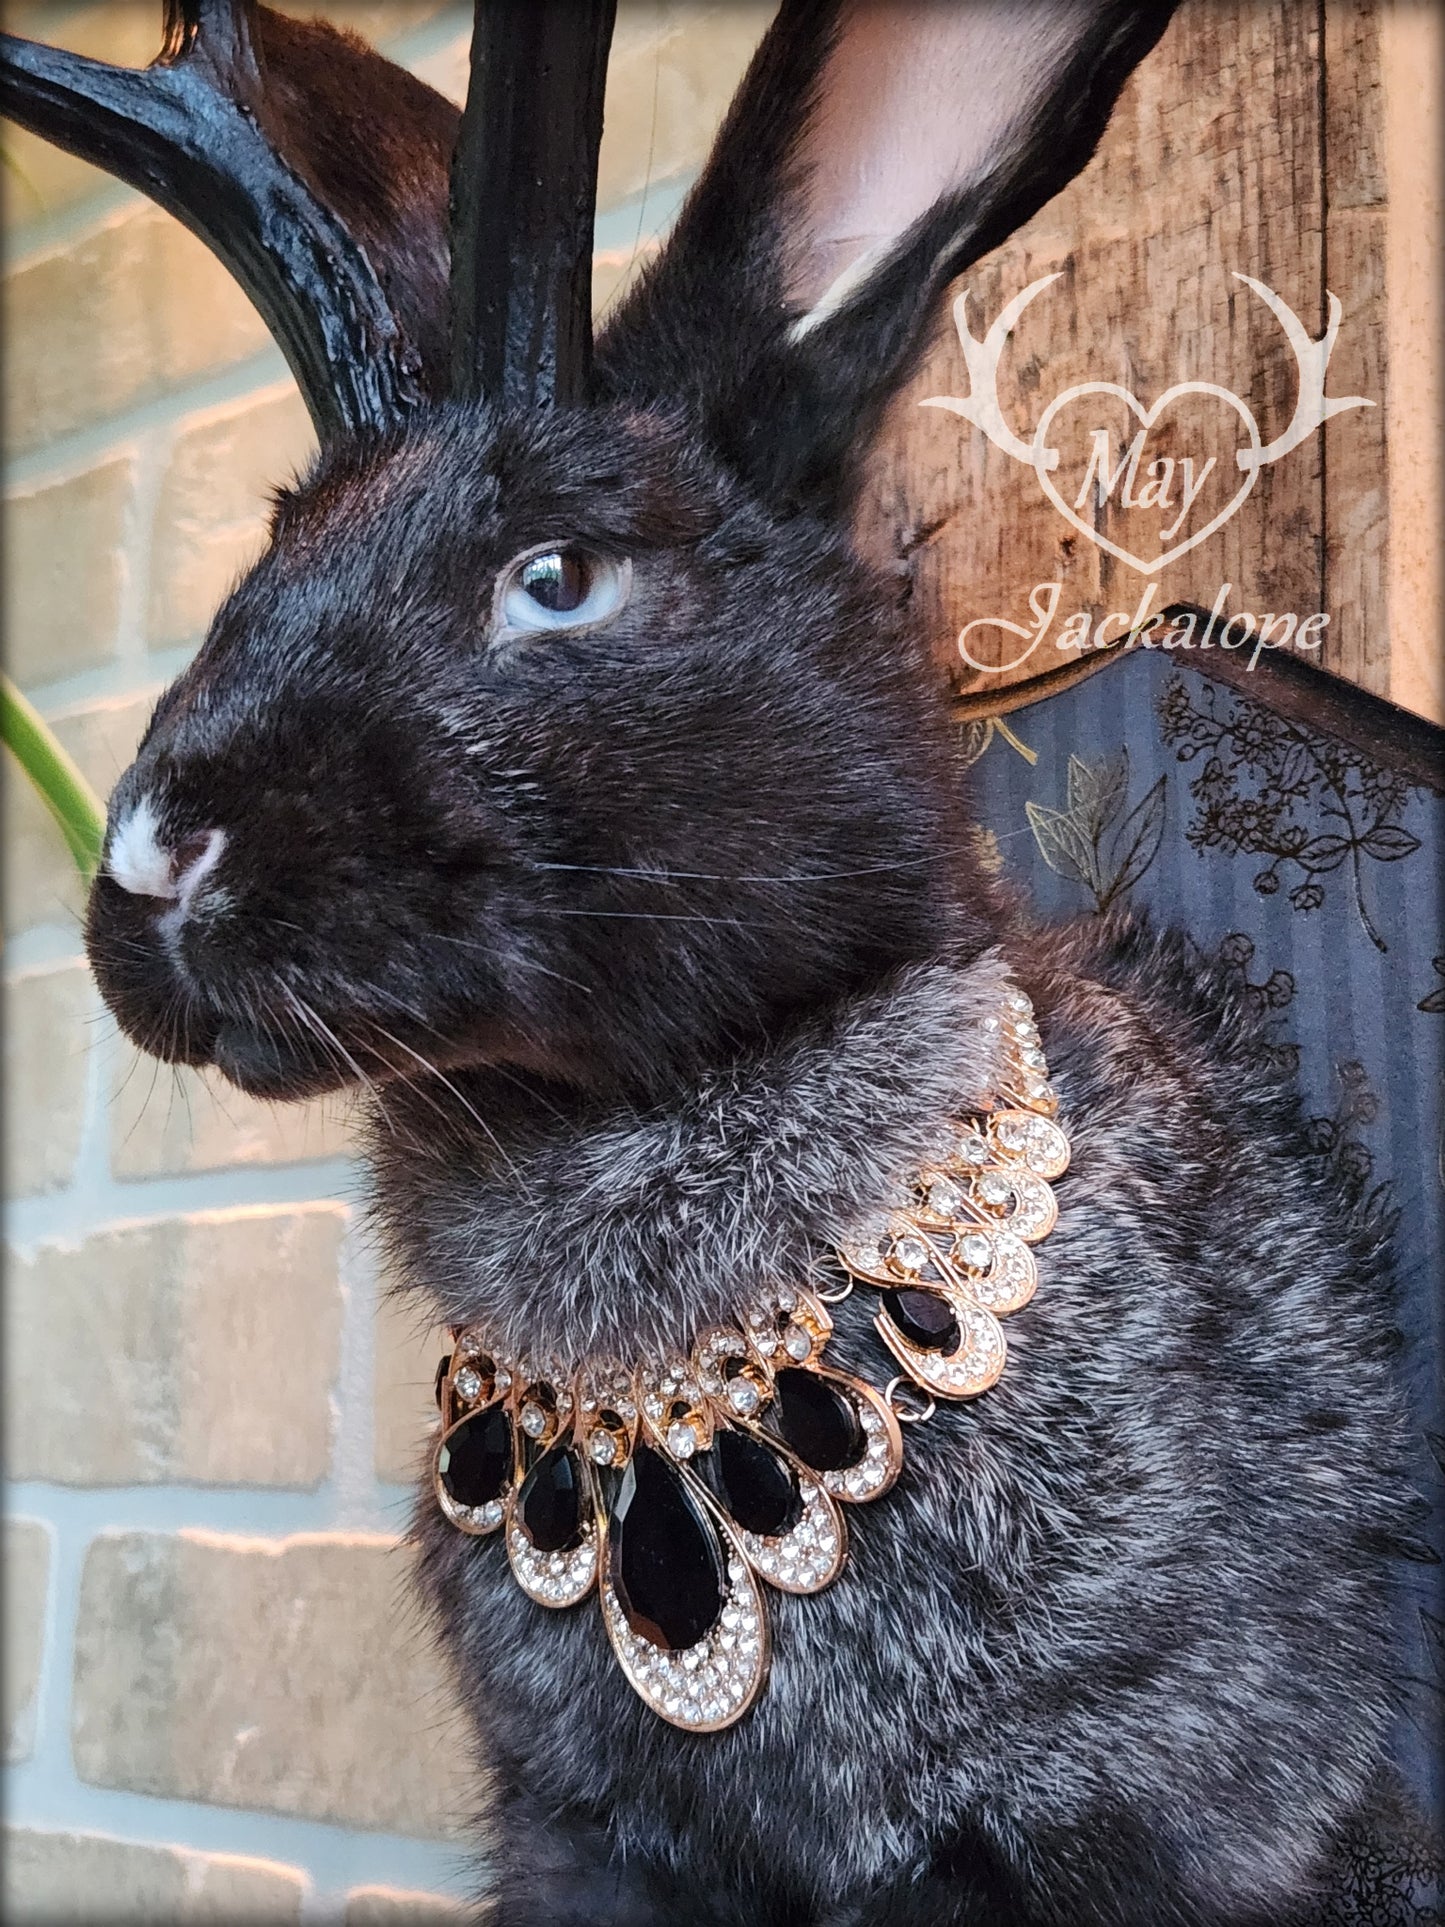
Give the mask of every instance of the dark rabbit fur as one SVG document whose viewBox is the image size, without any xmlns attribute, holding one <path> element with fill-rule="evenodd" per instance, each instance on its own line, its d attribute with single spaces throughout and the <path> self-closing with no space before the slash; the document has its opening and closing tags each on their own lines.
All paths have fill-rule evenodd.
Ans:
<svg viewBox="0 0 1445 1927">
<path fill-rule="evenodd" d="M 246 1089 L 286 1097 L 361 1079 L 373 1087 L 372 1167 L 400 1287 L 515 1340 L 636 1352 L 732 1308 L 763 1280 L 808 1275 L 830 1242 L 986 1085 L 981 1028 L 1007 964 L 1034 998 L 1075 1150 L 1036 1300 L 1010 1323 L 1011 1366 L 987 1398 L 914 1429 L 897 1491 L 853 1516 L 850 1569 L 819 1598 L 775 1598 L 771 1685 L 735 1729 L 689 1737 L 648 1713 L 613 1664 L 595 1608 L 544 1613 L 511 1583 L 500 1542 L 461 1537 L 422 1499 L 423 1572 L 498 1794 L 486 1827 L 504 1927 L 986 1923 L 991 1927 L 1290 1927 L 1334 1918 L 1336 1842 L 1376 1797 L 1394 1704 L 1387 1566 L 1406 1508 L 1385 1254 L 1320 1178 L 1257 1025 L 1183 941 L 1125 921 L 1040 929 L 974 868 L 944 711 L 894 593 L 852 555 L 843 521 L 869 427 L 914 365 L 944 282 L 1076 171 L 1163 14 L 1026 9 L 1016 32 L 1044 75 L 974 157 L 954 160 L 883 267 L 817 308 L 837 260 L 803 258 L 797 204 L 827 189 L 828 38 L 771 36 L 672 245 L 599 345 L 597 406 L 545 416 L 440 407 L 385 440 L 334 443 L 277 511 L 271 549 L 223 607 L 195 664 L 167 695 L 112 804 L 110 863 L 90 907 L 90 954 L 123 1027 L 163 1057 L 216 1064 Z M 496 640 L 493 587 L 512 557 L 552 542 L 631 559 L 631 601 L 606 625 L 519 642 Z M 855 1302 L 838 1308 L 837 1355 L 878 1375 L 882 1358 Z M 150 842 L 201 881 L 143 890 L 139 821 Z"/>
</svg>

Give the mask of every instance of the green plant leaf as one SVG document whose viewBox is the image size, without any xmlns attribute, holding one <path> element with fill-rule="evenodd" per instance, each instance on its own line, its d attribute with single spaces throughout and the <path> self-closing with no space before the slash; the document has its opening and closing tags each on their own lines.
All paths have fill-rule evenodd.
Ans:
<svg viewBox="0 0 1445 1927">
<path fill-rule="evenodd" d="M 45 212 L 45 200 L 29 175 L 7 145 L 0 144 L 0 162 L 6 171 L 15 177 L 27 191 L 33 200 L 38 211 Z"/>
<path fill-rule="evenodd" d="M 105 813 L 94 793 L 43 719 L 7 676 L 0 676 L 0 735 L 24 769 L 59 826 L 83 879 L 89 881 L 98 866 L 105 833 Z"/>
</svg>

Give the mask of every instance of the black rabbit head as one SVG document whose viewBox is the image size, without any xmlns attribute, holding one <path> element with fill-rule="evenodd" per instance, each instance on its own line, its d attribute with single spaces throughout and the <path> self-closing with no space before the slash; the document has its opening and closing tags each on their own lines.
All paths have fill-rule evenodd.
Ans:
<svg viewBox="0 0 1445 1927">
<path fill-rule="evenodd" d="M 770 516 L 682 426 L 619 405 L 520 418 L 444 409 L 380 449 L 337 445 L 278 511 L 271 551 L 223 607 L 195 664 L 168 693 L 112 803 L 108 861 L 90 905 L 90 950 L 113 1008 L 136 1041 L 161 1055 L 212 1062 L 249 1090 L 288 1094 L 377 1073 L 501 1056 L 566 1078 L 649 1083 L 706 1051 L 738 1045 L 788 1008 L 955 936 L 957 849 L 933 692 L 892 637 L 875 586 L 823 523 Z"/>
<path fill-rule="evenodd" d="M 672 241 L 602 339 L 587 405 L 528 409 L 458 402 L 421 405 L 393 430 L 332 435 L 310 474 L 278 501 L 268 552 L 224 604 L 193 664 L 167 693 L 112 800 L 105 858 L 89 907 L 88 948 L 107 1001 L 132 1039 L 164 1059 L 213 1064 L 244 1089 L 279 1096 L 481 1062 L 510 1062 L 574 1084 L 647 1093 L 759 1038 L 796 1011 L 918 957 L 982 947 L 995 917 L 986 885 L 970 871 L 942 703 L 887 586 L 852 554 L 845 521 L 880 411 L 914 366 L 948 277 L 1028 215 L 1084 162 L 1126 73 L 1163 27 L 1163 10 L 1048 4 L 1006 9 L 787 6 L 764 42 Z"/>
</svg>

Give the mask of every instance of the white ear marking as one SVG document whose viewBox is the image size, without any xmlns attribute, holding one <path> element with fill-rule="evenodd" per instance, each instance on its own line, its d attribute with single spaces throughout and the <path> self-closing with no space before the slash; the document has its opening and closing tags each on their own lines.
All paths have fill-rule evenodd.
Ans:
<svg viewBox="0 0 1445 1927">
<path fill-rule="evenodd" d="M 105 867 L 113 880 L 130 893 L 169 900 L 180 894 L 172 873 L 171 855 L 158 840 L 158 820 L 154 804 L 148 796 L 143 796 L 115 829 Z"/>
<path fill-rule="evenodd" d="M 788 341 L 797 343 L 843 305 L 855 287 L 863 282 L 892 249 L 892 237 L 869 245 L 836 276 L 809 310 L 792 323 L 788 331 Z"/>
</svg>

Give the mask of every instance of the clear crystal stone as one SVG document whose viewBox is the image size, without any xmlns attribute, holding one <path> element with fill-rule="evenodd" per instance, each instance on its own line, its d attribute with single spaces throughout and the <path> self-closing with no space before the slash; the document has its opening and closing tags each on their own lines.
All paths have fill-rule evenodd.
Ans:
<svg viewBox="0 0 1445 1927">
<path fill-rule="evenodd" d="M 492 1527 L 501 1523 L 504 1507 L 500 1501 L 491 1501 L 479 1508 L 477 1515 L 481 1523 L 485 1526 Z"/>
<path fill-rule="evenodd" d="M 467 1401 L 473 1400 L 481 1393 L 482 1381 L 480 1374 L 471 1366 L 464 1366 L 456 1375 L 453 1384 L 458 1396 Z"/>
<path fill-rule="evenodd" d="M 989 1154 L 987 1145 L 984 1139 L 976 1133 L 969 1133 L 961 1138 L 958 1149 L 962 1161 L 970 1165 L 980 1166 L 986 1162 Z"/>
<path fill-rule="evenodd" d="M 679 1459 L 686 1459 L 692 1457 L 697 1448 L 696 1436 L 691 1425 L 685 1421 L 677 1421 L 669 1427 L 666 1436 L 666 1443 L 673 1456 Z"/>
<path fill-rule="evenodd" d="M 547 1415 L 541 1406 L 528 1401 L 521 1409 L 519 1421 L 524 1432 L 531 1438 L 539 1438 L 546 1429 Z"/>
<path fill-rule="evenodd" d="M 957 1249 L 962 1261 L 972 1269 L 982 1269 L 988 1266 L 993 1254 L 993 1247 L 991 1241 L 981 1233 L 968 1233 L 960 1240 Z"/>
<path fill-rule="evenodd" d="M 991 1204 L 1002 1204 L 1007 1202 L 1012 1194 L 1012 1186 L 1009 1180 L 1000 1173 L 987 1172 L 978 1181 L 979 1194 L 984 1201 Z"/>
<path fill-rule="evenodd" d="M 907 1235 L 894 1239 L 891 1255 L 896 1264 L 909 1273 L 921 1271 L 928 1258 L 927 1248 L 920 1239 Z"/>
<path fill-rule="evenodd" d="M 929 1187 L 927 1198 L 930 1209 L 939 1215 L 945 1217 L 954 1217 L 961 1207 L 963 1200 L 959 1187 L 946 1178 L 933 1180 Z"/>
<path fill-rule="evenodd" d="M 732 1408 L 743 1416 L 747 1416 L 756 1410 L 759 1402 L 759 1395 L 755 1386 L 747 1378 L 739 1376 L 728 1383 L 727 1390 L 728 1401 Z"/>
<path fill-rule="evenodd" d="M 807 1333 L 800 1328 L 794 1327 L 787 1334 L 784 1341 L 784 1348 L 789 1357 L 801 1362 L 810 1356 L 813 1344 Z"/>
<path fill-rule="evenodd" d="M 593 1432 L 588 1445 L 589 1456 L 593 1462 L 603 1466 L 612 1465 L 617 1455 L 617 1442 L 610 1433 L 600 1429 Z"/>
</svg>

